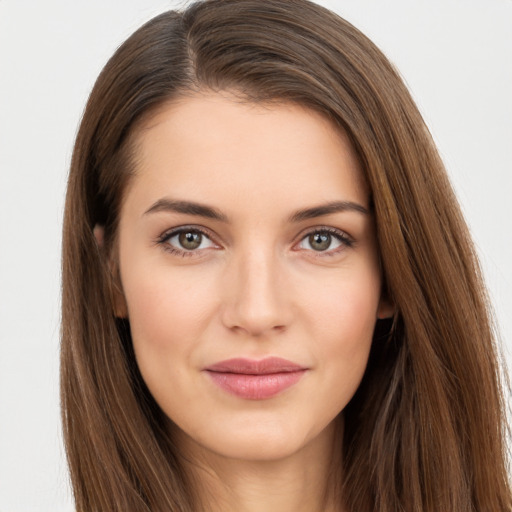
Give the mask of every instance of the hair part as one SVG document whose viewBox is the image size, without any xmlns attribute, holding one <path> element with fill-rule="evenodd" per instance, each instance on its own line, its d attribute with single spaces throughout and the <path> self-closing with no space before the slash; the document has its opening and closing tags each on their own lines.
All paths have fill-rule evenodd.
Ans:
<svg viewBox="0 0 512 512">
<path fill-rule="evenodd" d="M 128 321 L 115 318 L 115 239 L 122 200 L 136 167 L 136 136 L 141 126 L 163 105 L 202 90 L 237 92 L 243 101 L 275 103 L 290 102 L 318 111 L 347 134 L 360 160 L 371 194 L 386 290 L 397 311 L 392 323 L 378 322 L 368 366 L 362 384 L 344 411 L 345 425 L 342 444 L 344 466 L 340 494 L 347 509 L 360 512 L 433 511 L 510 511 L 512 504 L 505 457 L 506 420 L 497 349 L 490 319 L 489 304 L 471 239 L 431 136 L 399 75 L 375 45 L 350 24 L 324 8 L 304 0 L 209 0 L 195 3 L 182 12 L 165 12 L 138 29 L 116 52 L 101 73 L 90 96 L 77 137 L 70 170 L 63 231 L 63 268 L 61 390 L 64 435 L 77 511 L 105 510 L 190 512 L 206 506 L 197 502 L 192 482 L 165 425 L 166 419 L 146 388 L 136 364 Z M 97 245 L 93 233 L 94 225 L 104 226 L 104 246 Z"/>
</svg>

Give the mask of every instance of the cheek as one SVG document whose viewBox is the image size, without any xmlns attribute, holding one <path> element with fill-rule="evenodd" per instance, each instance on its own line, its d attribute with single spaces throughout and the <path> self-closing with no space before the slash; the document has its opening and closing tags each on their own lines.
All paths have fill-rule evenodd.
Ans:
<svg viewBox="0 0 512 512">
<path fill-rule="evenodd" d="M 348 341 L 352 340 L 357 346 L 357 340 L 368 338 L 368 333 L 372 333 L 376 321 L 378 306 L 380 298 L 380 276 L 377 269 L 369 268 L 341 269 L 338 274 L 333 275 L 320 286 L 307 286 L 307 296 L 303 301 L 306 305 L 305 310 L 312 312 L 309 316 L 314 324 L 324 331 L 328 338 L 343 338 Z"/>
<path fill-rule="evenodd" d="M 308 320 L 311 337 L 316 340 L 315 348 L 319 368 L 327 383 L 326 389 L 337 389 L 338 393 L 331 393 L 326 399 L 336 402 L 335 406 L 341 410 L 355 393 L 365 371 L 372 342 L 380 296 L 380 280 L 378 272 L 368 272 L 337 280 L 333 279 L 322 293 L 316 292 L 311 296 L 308 308 Z"/>
<path fill-rule="evenodd" d="M 214 307 L 212 299 L 215 295 L 209 292 L 210 288 L 202 275 L 185 274 L 154 266 L 152 269 L 131 269 L 130 274 L 122 281 L 127 304 L 133 342 L 137 360 L 142 373 L 148 375 L 158 375 L 169 370 L 180 360 L 189 359 L 197 344 Z"/>
</svg>

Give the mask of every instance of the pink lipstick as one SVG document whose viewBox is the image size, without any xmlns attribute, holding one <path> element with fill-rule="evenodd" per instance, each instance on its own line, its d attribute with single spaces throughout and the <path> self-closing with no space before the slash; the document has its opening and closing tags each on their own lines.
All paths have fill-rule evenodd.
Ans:
<svg viewBox="0 0 512 512">
<path fill-rule="evenodd" d="M 270 357 L 262 360 L 253 360 L 241 358 L 230 359 L 216 363 L 204 369 L 215 384 L 225 391 L 241 398 L 252 400 L 262 400 L 270 398 L 278 394 L 292 386 L 300 380 L 308 369 L 284 359 L 275 357 Z"/>
</svg>

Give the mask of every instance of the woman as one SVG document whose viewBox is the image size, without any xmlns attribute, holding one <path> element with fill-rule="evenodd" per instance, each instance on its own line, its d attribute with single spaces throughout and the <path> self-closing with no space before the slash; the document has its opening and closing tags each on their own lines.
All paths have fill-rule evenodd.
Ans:
<svg viewBox="0 0 512 512">
<path fill-rule="evenodd" d="M 305 0 L 211 0 L 156 17 L 130 37 L 106 65 L 91 94 L 76 142 L 68 188 L 64 229 L 62 364 L 63 423 L 77 510 L 182 511 L 200 510 L 409 511 L 506 511 L 512 504 L 505 462 L 505 420 L 499 369 L 482 280 L 470 238 L 433 142 L 406 88 L 388 61 L 366 37 L 334 14 Z"/>
</svg>

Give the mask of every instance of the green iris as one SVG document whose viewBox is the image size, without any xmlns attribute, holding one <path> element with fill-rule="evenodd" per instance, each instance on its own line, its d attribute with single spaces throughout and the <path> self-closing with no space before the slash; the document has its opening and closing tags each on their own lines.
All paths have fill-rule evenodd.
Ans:
<svg viewBox="0 0 512 512">
<path fill-rule="evenodd" d="M 180 244 L 184 249 L 188 250 L 192 250 L 196 249 L 201 245 L 202 239 L 202 234 L 197 232 L 192 232 L 184 232 L 180 233 L 178 238 Z"/>
<path fill-rule="evenodd" d="M 311 247 L 316 251 L 324 251 L 329 248 L 331 244 L 332 236 L 328 233 L 321 233 L 317 232 L 309 235 L 308 240 Z"/>
</svg>

